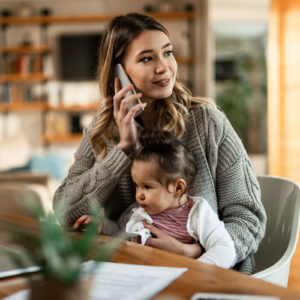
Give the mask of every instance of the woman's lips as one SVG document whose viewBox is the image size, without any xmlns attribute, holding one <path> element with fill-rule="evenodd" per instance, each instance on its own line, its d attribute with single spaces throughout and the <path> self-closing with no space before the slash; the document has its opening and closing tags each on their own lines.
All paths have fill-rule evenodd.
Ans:
<svg viewBox="0 0 300 300">
<path fill-rule="evenodd" d="M 163 87 L 167 86 L 170 82 L 170 79 L 164 79 L 156 81 L 155 80 L 154 84 L 159 86 Z"/>
</svg>

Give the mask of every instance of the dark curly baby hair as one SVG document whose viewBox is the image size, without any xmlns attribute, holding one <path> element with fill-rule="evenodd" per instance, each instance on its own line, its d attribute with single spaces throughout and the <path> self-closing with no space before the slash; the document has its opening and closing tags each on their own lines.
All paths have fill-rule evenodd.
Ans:
<svg viewBox="0 0 300 300">
<path fill-rule="evenodd" d="M 141 146 L 138 150 L 134 158 L 137 161 L 148 161 L 152 159 L 156 159 L 162 172 L 162 175 L 167 178 L 166 187 L 174 180 L 178 178 L 183 178 L 186 182 L 187 186 L 186 191 L 188 191 L 194 179 L 197 170 L 195 158 L 192 154 L 172 133 L 165 131 L 156 131 L 145 129 L 141 133 L 139 139 Z"/>
</svg>

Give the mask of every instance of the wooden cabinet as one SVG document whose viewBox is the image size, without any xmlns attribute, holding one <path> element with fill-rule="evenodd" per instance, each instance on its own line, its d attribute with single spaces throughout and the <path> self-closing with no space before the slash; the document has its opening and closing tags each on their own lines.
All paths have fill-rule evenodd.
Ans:
<svg viewBox="0 0 300 300">
<path fill-rule="evenodd" d="M 116 15 L 111 14 L 105 15 L 57 16 L 45 16 L 24 18 L 14 17 L 3 17 L 0 21 L 2 39 L 0 47 L 1 64 L 0 81 L 0 113 L 5 113 L 16 112 L 21 113 L 27 111 L 35 111 L 43 113 L 44 124 L 42 140 L 47 144 L 57 142 L 72 142 L 80 139 L 81 134 L 73 134 L 66 132 L 57 132 L 49 127 L 48 113 L 68 116 L 75 113 L 80 114 L 95 112 L 97 108 L 97 103 L 84 106 L 55 106 L 51 105 L 51 100 L 47 91 L 46 83 L 56 79 L 53 74 L 45 74 L 44 67 L 44 58 L 52 55 L 52 45 L 48 44 L 47 33 L 48 28 L 56 24 L 79 23 L 88 23 L 107 22 Z M 6 36 L 8 28 L 12 26 L 38 26 L 40 31 L 40 41 L 39 45 L 26 45 L 14 46 L 6 44 Z M 150 15 L 162 21 L 174 20 L 188 23 L 189 31 L 193 31 L 193 24 L 195 17 L 194 12 L 175 12 L 173 13 L 154 13 Z M 193 81 L 193 71 L 195 60 L 192 52 L 187 56 L 180 56 L 176 57 L 178 64 L 188 65 L 189 71 L 189 82 Z M 35 94 L 36 86 L 40 86 L 40 92 Z M 190 49 L 193 49 L 192 38 Z"/>
</svg>

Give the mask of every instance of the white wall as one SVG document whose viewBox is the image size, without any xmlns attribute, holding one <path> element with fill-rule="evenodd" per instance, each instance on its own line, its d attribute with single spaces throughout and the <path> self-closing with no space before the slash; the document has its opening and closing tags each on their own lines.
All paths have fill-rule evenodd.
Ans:
<svg viewBox="0 0 300 300">
<path fill-rule="evenodd" d="M 268 18 L 270 0 L 209 0 L 210 6 L 210 18 L 212 22 L 227 22 L 227 21 L 231 22 L 235 21 L 239 22 L 240 21 L 247 22 L 247 21 L 251 22 L 266 21 Z"/>
</svg>

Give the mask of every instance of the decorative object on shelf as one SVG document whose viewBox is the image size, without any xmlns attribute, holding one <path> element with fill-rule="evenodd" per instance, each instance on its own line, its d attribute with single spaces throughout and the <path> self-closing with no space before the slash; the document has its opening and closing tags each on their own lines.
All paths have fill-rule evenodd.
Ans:
<svg viewBox="0 0 300 300">
<path fill-rule="evenodd" d="M 174 2 L 167 0 L 163 1 L 161 1 L 158 6 L 159 11 L 162 12 L 167 13 L 177 11 L 174 8 Z"/>
<path fill-rule="evenodd" d="M 44 300 L 57 299 L 65 300 L 80 299 L 87 299 L 91 285 L 92 277 L 94 271 L 98 263 L 107 260 L 120 244 L 121 239 L 114 239 L 108 242 L 100 244 L 97 240 L 98 228 L 103 219 L 103 215 L 96 201 L 90 201 L 90 210 L 91 222 L 82 234 L 76 234 L 64 231 L 58 222 L 63 220 L 62 215 L 50 213 L 46 214 L 41 205 L 32 199 L 24 199 L 34 213 L 37 217 L 37 223 L 32 222 L 33 225 L 29 227 L 21 226 L 11 219 L 1 215 L 1 221 L 0 226 L 6 232 L 11 243 L 18 248 L 6 248 L 6 252 L 15 264 L 21 267 L 29 261 L 40 268 L 39 274 L 28 277 L 31 291 L 30 300 L 34 300 L 41 299 L 41 294 Z M 83 264 L 93 258 L 94 262 Z M 57 211 L 63 211 L 59 207 Z"/>
<path fill-rule="evenodd" d="M 12 16 L 12 12 L 11 11 L 7 9 L 3 9 L 1 12 L 1 16 L 4 17 L 8 17 Z"/>
<path fill-rule="evenodd" d="M 20 17 L 28 18 L 34 16 L 35 14 L 35 10 L 33 6 L 27 3 L 22 3 L 16 10 L 16 15 Z"/>
<path fill-rule="evenodd" d="M 31 36 L 30 38 L 30 33 L 27 31 L 25 31 L 22 38 L 21 46 L 31 46 L 33 44 L 32 41 Z"/>
<path fill-rule="evenodd" d="M 52 15 L 52 10 L 50 8 L 44 7 L 45 8 L 41 8 L 40 11 L 40 15 L 43 16 L 48 16 Z"/>
<path fill-rule="evenodd" d="M 155 12 L 154 11 L 153 5 L 149 4 L 146 4 L 144 7 L 144 11 L 147 13 Z"/>
<path fill-rule="evenodd" d="M 190 3 L 187 3 L 186 5 L 185 3 L 184 10 L 189 12 L 194 11 L 194 5 Z"/>
</svg>

